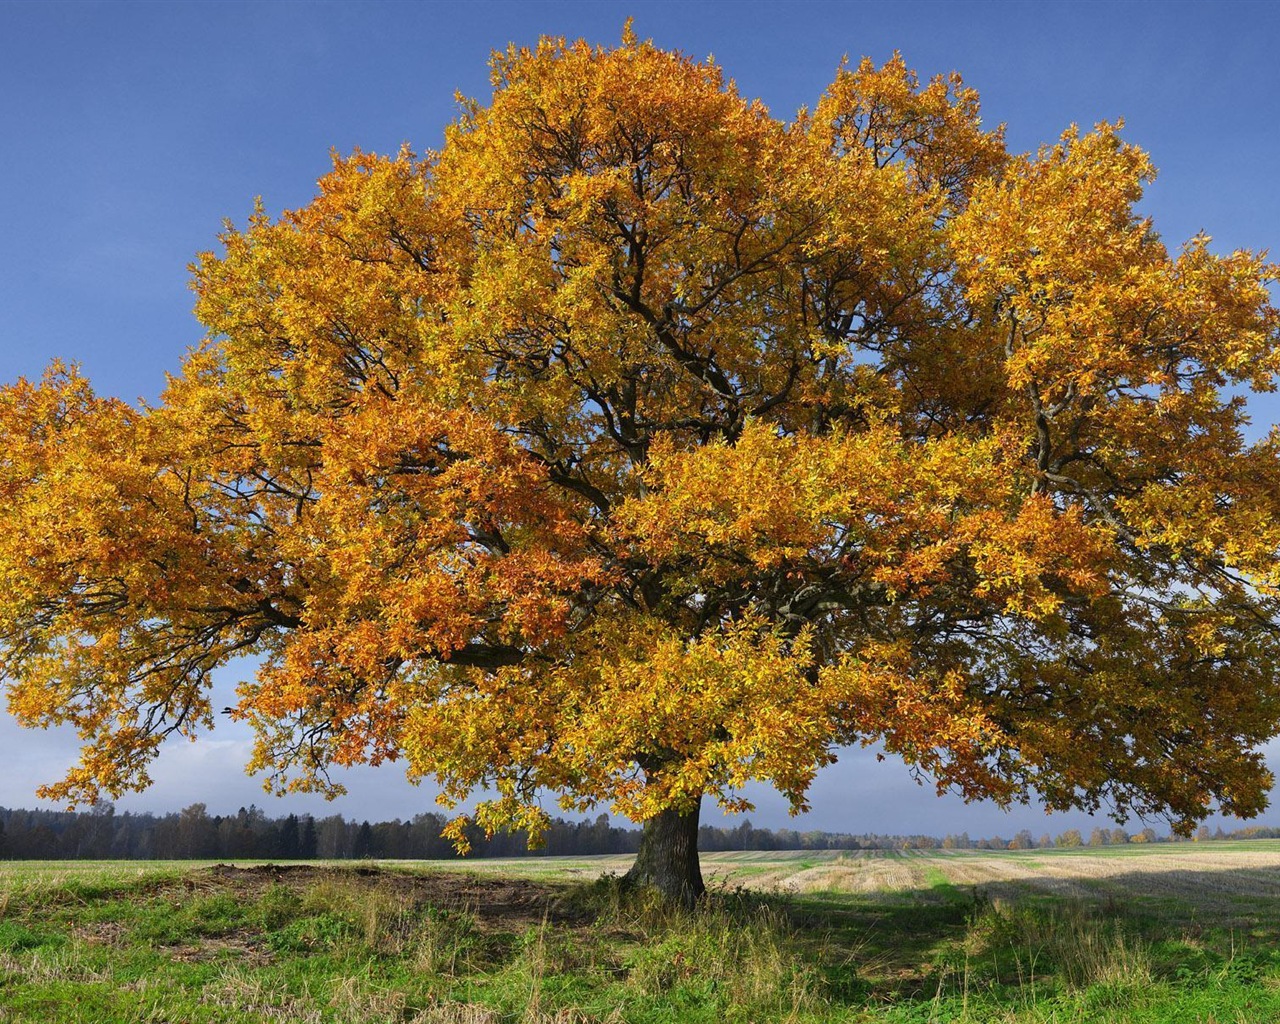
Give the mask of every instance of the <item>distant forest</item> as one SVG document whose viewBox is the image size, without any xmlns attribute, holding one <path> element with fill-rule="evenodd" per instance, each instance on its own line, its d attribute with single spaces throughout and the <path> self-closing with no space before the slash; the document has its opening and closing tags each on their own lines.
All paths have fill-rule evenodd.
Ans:
<svg viewBox="0 0 1280 1024">
<path fill-rule="evenodd" d="M 305 814 L 271 818 L 254 805 L 232 814 L 210 816 L 202 803 L 165 815 L 117 813 L 111 804 L 102 804 L 82 813 L 0 808 L 0 859 L 451 859 L 457 856 L 450 842 L 440 836 L 446 817 L 426 812 L 406 821 L 359 822 L 336 815 L 317 818 Z M 735 828 L 701 827 L 698 846 L 703 851 L 970 849 L 1019 849 L 1090 846 L 1172 841 L 1149 828 L 1131 834 L 1120 828 L 1096 828 L 1086 837 L 1076 829 L 1036 838 L 1026 829 L 1011 837 L 970 838 L 967 833 L 942 837 L 836 833 L 756 828 L 747 819 Z M 614 826 L 604 814 L 591 821 L 554 820 L 541 848 L 529 851 L 524 832 L 500 833 L 488 839 L 478 830 L 472 837 L 472 857 L 553 856 L 634 853 L 639 846 L 640 830 Z M 1252 826 L 1229 833 L 1201 828 L 1195 840 L 1280 838 L 1280 828 Z"/>
</svg>

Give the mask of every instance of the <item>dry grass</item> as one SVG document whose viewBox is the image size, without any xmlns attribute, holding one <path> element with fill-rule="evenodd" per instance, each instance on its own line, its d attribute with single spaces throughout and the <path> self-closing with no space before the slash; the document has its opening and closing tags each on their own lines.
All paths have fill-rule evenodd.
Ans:
<svg viewBox="0 0 1280 1024">
<path fill-rule="evenodd" d="M 1016 959 L 1019 977 L 1033 985 L 1037 973 L 1052 973 L 1070 988 L 1081 989 L 1097 984 L 1128 990 L 1153 983 L 1150 945 L 1128 932 L 1118 920 L 1094 914 L 1082 904 L 1056 903 L 1051 910 L 1033 909 L 996 899 L 972 922 L 965 940 L 966 951 L 977 956 L 999 947 L 1008 950 Z"/>
<path fill-rule="evenodd" d="M 793 892 L 822 891 L 860 893 L 898 893 L 926 886 L 926 872 L 924 863 L 898 858 L 882 858 L 839 859 L 796 871 L 783 869 L 755 880 L 757 884 L 775 885 L 780 890 Z"/>
</svg>

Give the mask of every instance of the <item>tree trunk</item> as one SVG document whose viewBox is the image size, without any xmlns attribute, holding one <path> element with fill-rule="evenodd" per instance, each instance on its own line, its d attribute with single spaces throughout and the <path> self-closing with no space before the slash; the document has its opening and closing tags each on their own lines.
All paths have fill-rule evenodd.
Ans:
<svg viewBox="0 0 1280 1024">
<path fill-rule="evenodd" d="M 690 909 L 705 891 L 697 848 L 700 801 L 692 810 L 683 813 L 676 810 L 666 810 L 645 821 L 639 850 L 634 864 L 624 877 L 624 882 L 630 885 L 656 889 L 665 899 Z"/>
</svg>

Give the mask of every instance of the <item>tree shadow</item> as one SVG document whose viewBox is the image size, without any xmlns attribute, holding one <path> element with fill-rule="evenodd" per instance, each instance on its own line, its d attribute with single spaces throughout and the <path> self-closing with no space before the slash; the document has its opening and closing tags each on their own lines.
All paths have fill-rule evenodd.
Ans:
<svg viewBox="0 0 1280 1024">
<path fill-rule="evenodd" d="M 979 989 L 992 994 L 1012 985 L 1014 997 L 1025 999 L 1028 985 L 1039 979 L 1051 992 L 1096 982 L 1127 984 L 1164 981 L 1192 985 L 1229 975 L 1242 984 L 1280 976 L 1280 872 L 1250 867 L 1198 863 L 1183 869 L 1117 871 L 1101 876 L 1026 875 L 962 885 L 940 882 L 877 893 L 818 891 L 775 894 L 827 973 L 832 997 L 848 1003 L 934 1001 Z M 984 851 L 974 857 L 1002 856 Z"/>
</svg>

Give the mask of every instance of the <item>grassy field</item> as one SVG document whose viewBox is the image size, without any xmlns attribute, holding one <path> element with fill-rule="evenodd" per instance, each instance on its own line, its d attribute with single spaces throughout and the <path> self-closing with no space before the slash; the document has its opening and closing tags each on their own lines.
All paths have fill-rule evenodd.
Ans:
<svg viewBox="0 0 1280 1024">
<path fill-rule="evenodd" d="M 499 861 L 341 865 L 220 865 L 185 862 L 0 862 L 0 1024 L 262 1024 L 578 1024 L 756 1022 L 1054 1022 L 1280 1023 L 1280 842 L 1254 841 L 1018 852 L 730 853 L 703 855 L 714 896 L 695 916 L 673 913 L 621 893 L 611 877 L 626 870 L 628 858 L 533 858 Z"/>
</svg>

